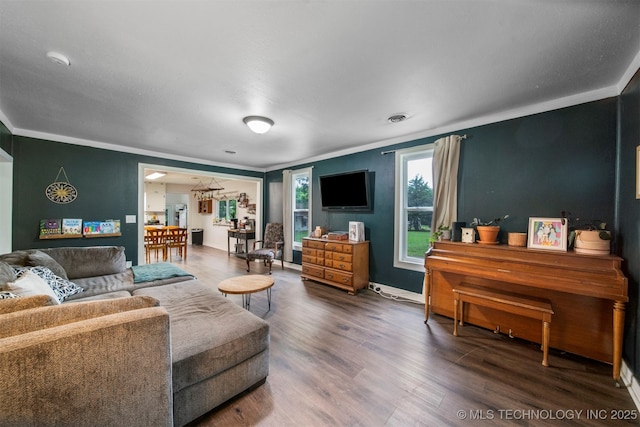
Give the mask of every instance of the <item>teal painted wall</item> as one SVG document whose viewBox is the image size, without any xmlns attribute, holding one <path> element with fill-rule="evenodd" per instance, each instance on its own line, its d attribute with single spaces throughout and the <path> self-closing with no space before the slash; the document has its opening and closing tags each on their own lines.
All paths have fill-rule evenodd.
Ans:
<svg viewBox="0 0 640 427">
<path fill-rule="evenodd" d="M 639 70 L 620 96 L 619 154 L 620 169 L 619 178 L 617 236 L 619 240 L 620 255 L 625 259 L 624 271 L 629 281 L 629 302 L 626 312 L 624 351 L 623 355 L 633 372 L 636 379 L 640 379 L 640 309 L 639 298 L 640 266 L 640 200 L 636 199 L 636 148 L 640 143 L 640 72 Z"/>
<path fill-rule="evenodd" d="M 458 216 L 460 221 L 470 222 L 476 217 L 489 219 L 508 214 L 512 217 L 504 224 L 500 239 L 505 240 L 507 231 L 527 231 L 529 216 L 559 217 L 562 210 L 570 211 L 581 217 L 599 219 L 613 224 L 616 163 L 616 97 L 603 100 L 483 126 L 451 132 L 469 136 L 462 144 L 459 177 L 459 197 Z M 422 292 L 423 273 L 393 267 L 394 193 L 395 166 L 393 154 L 382 155 L 381 152 L 434 142 L 444 134 L 432 137 L 313 163 L 313 189 L 312 226 L 321 225 L 331 230 L 347 230 L 349 221 L 363 221 L 370 244 L 370 279 L 374 282 L 416 292 Z M 367 169 L 373 173 L 374 193 L 374 208 L 372 212 L 358 213 L 328 213 L 321 210 L 318 177 L 322 175 L 354 170 Z M 282 170 L 267 173 L 265 187 L 274 182 L 282 182 Z M 294 254 L 294 260 L 300 263 L 300 254 Z M 303 163 L 290 169 L 309 166 Z"/>
<path fill-rule="evenodd" d="M 263 173 L 238 170 L 190 163 L 43 140 L 14 136 L 13 151 L 14 158 L 13 241 L 13 250 L 19 249 L 70 246 L 115 245 L 125 246 L 126 257 L 136 265 L 138 249 L 137 224 L 125 224 L 125 216 L 129 214 L 137 215 L 139 194 L 138 189 L 138 163 L 150 163 L 191 169 L 262 178 Z M 88 220 L 121 219 L 122 236 L 118 237 L 86 239 L 38 240 L 39 221 L 45 218 L 80 218 Z M 56 177 L 63 166 L 70 182 L 78 191 L 78 199 L 72 203 L 60 205 L 46 199 L 44 190 Z"/>
<path fill-rule="evenodd" d="M 462 131 L 470 136 L 464 143 L 461 152 L 458 220 L 470 222 L 475 218 L 490 219 L 509 213 L 510 219 L 502 225 L 501 240 L 506 243 L 506 231 L 527 231 L 529 217 L 560 217 L 562 210 L 568 211 L 581 218 L 599 219 L 613 225 L 614 213 L 616 162 L 616 97 Z"/>
</svg>

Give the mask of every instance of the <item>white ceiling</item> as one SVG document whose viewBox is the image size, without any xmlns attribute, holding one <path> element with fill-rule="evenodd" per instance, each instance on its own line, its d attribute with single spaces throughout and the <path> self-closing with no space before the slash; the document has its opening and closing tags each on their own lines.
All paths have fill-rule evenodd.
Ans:
<svg viewBox="0 0 640 427">
<path fill-rule="evenodd" d="M 382 146 L 488 122 L 617 95 L 640 65 L 640 1 L 549 0 L 299 1 L 150 1 L 0 0 L 0 118 L 14 134 L 196 161 L 205 164 L 236 165 L 244 169 L 265 170 L 361 149 Z M 267 135 L 252 134 L 241 120 L 246 115 L 265 115 L 276 122 Z M 45 56 L 51 50 L 68 55 L 70 68 L 52 63 Z M 386 119 L 396 113 L 408 114 L 409 120 L 391 125 Z"/>
</svg>

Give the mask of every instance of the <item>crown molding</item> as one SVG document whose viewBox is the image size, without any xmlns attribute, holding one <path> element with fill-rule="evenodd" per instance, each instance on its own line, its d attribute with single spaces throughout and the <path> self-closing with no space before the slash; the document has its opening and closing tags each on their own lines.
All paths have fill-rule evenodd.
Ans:
<svg viewBox="0 0 640 427">
<path fill-rule="evenodd" d="M 618 95 L 622 93 L 633 77 L 638 70 L 640 70 L 640 49 L 635 57 L 627 68 L 625 72 L 622 76 L 617 85 Z"/>
<path fill-rule="evenodd" d="M 119 145 L 84 139 L 24 129 L 16 128 L 12 133 L 13 135 L 46 140 L 108 150 L 127 153 L 188 162 L 197 164 L 229 168 L 244 171 L 265 172 L 264 168 L 256 168 L 242 165 L 208 161 L 202 159 L 176 155 Z"/>
<path fill-rule="evenodd" d="M 379 141 L 372 143 L 313 157 L 290 163 L 277 165 L 267 168 L 267 172 L 319 161 L 385 147 L 440 135 L 449 132 L 456 132 L 467 129 L 550 111 L 599 100 L 619 95 L 617 84 L 604 88 L 539 103 L 529 105 L 450 124 L 417 133 Z"/>
</svg>

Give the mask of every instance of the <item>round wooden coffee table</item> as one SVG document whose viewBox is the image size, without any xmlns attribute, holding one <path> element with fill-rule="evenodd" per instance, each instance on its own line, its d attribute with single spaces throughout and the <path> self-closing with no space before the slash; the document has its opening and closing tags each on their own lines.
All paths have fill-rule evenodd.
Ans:
<svg viewBox="0 0 640 427">
<path fill-rule="evenodd" d="M 268 303 L 269 310 L 270 310 L 271 298 L 271 289 L 274 284 L 274 280 L 272 277 L 261 275 L 245 275 L 226 279 L 220 282 L 217 289 L 225 295 L 230 294 L 242 294 L 243 308 L 250 310 L 250 304 L 251 294 L 265 290 L 267 291 Z"/>
</svg>

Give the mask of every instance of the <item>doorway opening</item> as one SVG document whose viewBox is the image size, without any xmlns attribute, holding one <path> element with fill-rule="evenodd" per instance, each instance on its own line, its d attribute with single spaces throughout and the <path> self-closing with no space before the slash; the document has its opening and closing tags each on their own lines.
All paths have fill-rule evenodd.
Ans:
<svg viewBox="0 0 640 427">
<path fill-rule="evenodd" d="M 243 208 L 237 208 L 237 219 L 250 218 L 255 225 L 256 239 L 260 239 L 262 224 L 263 178 L 253 177 L 174 167 L 162 165 L 140 163 L 138 177 L 138 261 L 144 260 L 144 240 L 145 226 L 178 226 L 189 229 L 189 244 L 193 244 L 193 230 L 197 233 L 197 243 L 227 251 L 228 245 L 228 231 L 232 223 L 231 218 L 221 217 L 222 207 L 230 200 L 244 200 Z M 155 179 L 145 178 L 155 171 L 162 175 Z M 203 187 L 214 190 L 202 192 Z"/>
</svg>

